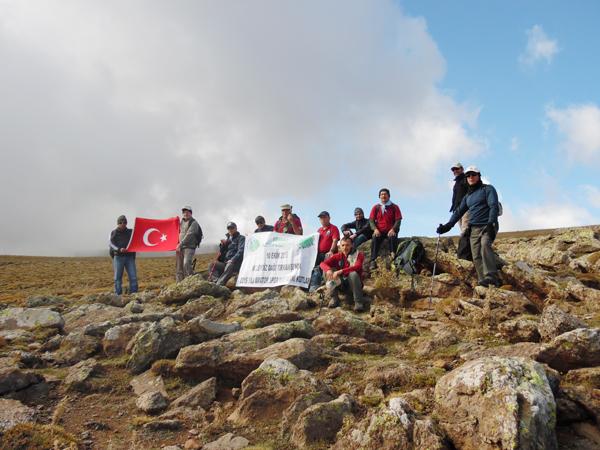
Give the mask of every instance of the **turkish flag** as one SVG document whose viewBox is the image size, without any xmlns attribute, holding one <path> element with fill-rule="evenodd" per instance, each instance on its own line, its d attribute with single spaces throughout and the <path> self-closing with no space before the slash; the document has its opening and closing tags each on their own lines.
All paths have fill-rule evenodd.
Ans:
<svg viewBox="0 0 600 450">
<path fill-rule="evenodd" d="M 136 217 L 133 232 L 127 251 L 134 252 L 156 252 L 171 251 L 175 250 L 179 242 L 179 235 L 180 221 L 179 217 L 174 217 L 162 220 L 158 219 L 149 219 Z"/>
</svg>

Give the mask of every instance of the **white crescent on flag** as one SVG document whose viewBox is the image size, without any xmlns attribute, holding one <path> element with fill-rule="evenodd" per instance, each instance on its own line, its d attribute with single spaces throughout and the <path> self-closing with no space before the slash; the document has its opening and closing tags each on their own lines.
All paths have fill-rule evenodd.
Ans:
<svg viewBox="0 0 600 450">
<path fill-rule="evenodd" d="M 143 236 L 143 241 L 144 245 L 151 247 L 158 245 L 158 243 L 153 244 L 149 242 L 149 235 L 153 232 L 159 232 L 159 230 L 155 228 L 148 228 L 150 229 L 146 230 Z"/>
</svg>

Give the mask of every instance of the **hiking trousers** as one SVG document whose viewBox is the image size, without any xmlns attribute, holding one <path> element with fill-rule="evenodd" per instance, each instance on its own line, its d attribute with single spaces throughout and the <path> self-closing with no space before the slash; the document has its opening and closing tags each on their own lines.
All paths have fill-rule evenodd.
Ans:
<svg viewBox="0 0 600 450">
<path fill-rule="evenodd" d="M 383 241 L 387 239 L 389 247 L 390 254 L 395 253 L 397 248 L 397 242 L 398 240 L 397 235 L 393 237 L 388 237 L 386 232 L 386 234 L 382 234 L 378 237 L 374 235 L 372 237 L 371 254 L 370 261 L 375 261 L 378 256 Z"/>
<path fill-rule="evenodd" d="M 184 248 L 176 252 L 176 280 L 177 282 L 181 281 L 185 278 L 193 274 L 193 268 L 192 266 L 195 252 L 195 248 Z"/>
<path fill-rule="evenodd" d="M 346 277 L 341 277 L 337 283 L 335 279 L 326 283 L 329 295 L 334 299 L 338 301 L 338 294 L 340 291 L 344 293 L 352 292 L 353 297 L 355 304 L 362 305 L 364 301 L 362 280 L 357 272 L 352 272 Z"/>
<path fill-rule="evenodd" d="M 216 261 L 210 268 L 210 273 L 211 275 L 209 281 L 217 280 L 215 282 L 216 284 L 224 286 L 230 278 L 239 272 L 241 266 L 241 262 L 238 263 L 232 262 L 225 263 L 220 261 Z"/>
<path fill-rule="evenodd" d="M 134 293 L 138 291 L 138 284 L 136 268 L 136 257 L 132 254 L 125 254 L 123 255 L 115 255 L 113 259 L 115 292 L 118 296 L 122 294 L 122 280 L 124 272 L 126 270 L 129 281 L 129 293 Z"/>
<path fill-rule="evenodd" d="M 493 241 L 487 232 L 485 234 L 486 225 L 480 226 L 471 226 L 470 244 L 473 260 L 477 273 L 478 281 L 482 280 L 486 277 L 497 278 L 497 264 L 496 255 L 492 248 Z"/>
</svg>

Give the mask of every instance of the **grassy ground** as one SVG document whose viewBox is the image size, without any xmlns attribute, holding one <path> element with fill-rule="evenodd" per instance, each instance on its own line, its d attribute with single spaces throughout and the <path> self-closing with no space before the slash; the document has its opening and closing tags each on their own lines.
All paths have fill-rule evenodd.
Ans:
<svg viewBox="0 0 600 450">
<path fill-rule="evenodd" d="M 87 294 L 109 291 L 113 289 L 113 272 L 111 259 L 107 257 L 72 258 L 14 256 L 0 256 L 0 304 L 22 305 L 28 297 L 35 295 L 59 295 L 71 300 Z M 137 258 L 137 270 L 140 290 L 154 290 L 174 281 L 175 267 L 175 257 L 163 257 L 159 258 Z M 213 255 L 197 255 L 196 271 L 205 270 Z M 128 284 L 124 275 L 124 287 Z"/>
</svg>

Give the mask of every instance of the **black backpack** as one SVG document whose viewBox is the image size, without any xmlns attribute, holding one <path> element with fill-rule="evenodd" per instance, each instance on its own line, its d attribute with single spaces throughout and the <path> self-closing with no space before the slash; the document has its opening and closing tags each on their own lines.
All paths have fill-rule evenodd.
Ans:
<svg viewBox="0 0 600 450">
<path fill-rule="evenodd" d="M 394 265 L 397 271 L 402 271 L 409 275 L 414 275 L 418 273 L 420 263 L 423 259 L 425 255 L 425 250 L 421 241 L 415 237 L 404 241 L 398 245 L 394 261 Z"/>
</svg>

